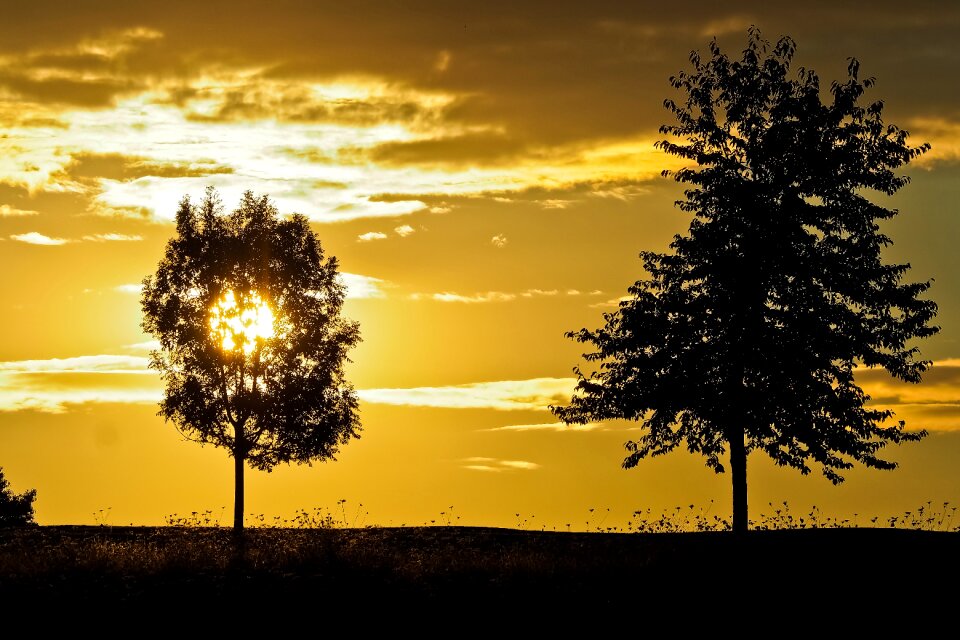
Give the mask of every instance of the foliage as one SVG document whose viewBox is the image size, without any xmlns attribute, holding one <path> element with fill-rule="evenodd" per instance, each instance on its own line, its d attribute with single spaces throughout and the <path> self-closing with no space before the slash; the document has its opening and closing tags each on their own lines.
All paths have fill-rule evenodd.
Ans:
<svg viewBox="0 0 960 640">
<path fill-rule="evenodd" d="M 152 353 L 151 366 L 160 371 L 166 387 L 159 413 L 191 440 L 226 448 L 237 461 L 237 498 L 235 526 L 242 525 L 242 462 L 267 472 L 280 463 L 303 463 L 334 458 L 339 446 L 360 434 L 357 398 L 343 371 L 349 349 L 359 342 L 358 325 L 339 316 L 346 290 L 338 278 L 336 258 L 325 258 L 319 241 L 302 214 L 282 219 L 267 197 L 246 192 L 235 212 L 224 213 L 218 195 L 211 187 L 199 207 L 184 198 L 176 215 L 176 236 L 170 240 L 154 276 L 145 278 L 142 300 L 144 330 L 156 336 L 161 348 Z"/>
<path fill-rule="evenodd" d="M 893 172 L 930 148 L 908 146 L 907 132 L 882 121 L 883 102 L 858 103 L 875 79 L 859 79 L 859 63 L 851 58 L 846 81 L 830 84 L 831 104 L 822 103 L 819 77 L 807 68 L 790 77 L 795 42 L 784 36 L 772 49 L 753 27 L 740 60 L 730 59 L 713 40 L 709 59 L 691 53 L 692 70 L 670 78 L 686 99 L 664 101 L 678 123 L 660 129 L 677 141 L 660 141 L 657 147 L 690 162 L 684 169 L 663 173 L 688 186 L 678 208 L 694 215 L 687 233 L 672 240 L 672 253 L 642 252 L 647 278 L 636 282 L 616 312 L 605 314 L 604 328 L 571 332 L 567 336 L 596 349 L 583 357 L 598 368 L 588 373 L 575 369 L 580 382 L 569 406 L 552 408 L 566 424 L 618 418 L 641 421 L 645 429 L 639 440 L 626 442 L 625 468 L 682 446 L 705 457 L 708 467 L 723 473 L 723 455 L 729 454 L 734 486 L 734 529 L 746 528 L 746 455 L 755 449 L 807 475 L 813 462 L 835 484 L 855 462 L 882 470 L 897 466 L 877 454 L 886 444 L 919 439 L 924 432 L 908 432 L 889 410 L 866 406 L 869 398 L 854 380 L 857 367 L 881 367 L 900 380 L 916 384 L 927 367 L 910 341 L 935 334 L 936 303 L 920 298 L 931 282 L 903 282 L 909 264 L 884 264 L 880 253 L 892 240 L 881 232 L 879 223 L 898 214 L 866 197 L 865 191 L 893 195 L 909 181 Z"/>
<path fill-rule="evenodd" d="M 36 498 L 36 489 L 31 489 L 21 494 L 14 493 L 10 488 L 9 482 L 3 474 L 4 469 L 0 468 L 0 527 L 29 525 L 34 523 L 34 508 L 33 504 Z"/>
</svg>

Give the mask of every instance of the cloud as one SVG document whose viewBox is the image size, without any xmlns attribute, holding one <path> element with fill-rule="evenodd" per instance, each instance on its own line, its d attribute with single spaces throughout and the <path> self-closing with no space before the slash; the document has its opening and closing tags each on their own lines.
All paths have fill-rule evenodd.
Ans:
<svg viewBox="0 0 960 640">
<path fill-rule="evenodd" d="M 566 295 L 571 296 L 577 296 L 582 294 L 579 290 L 570 288 L 572 289 L 569 289 L 565 291 Z"/>
<path fill-rule="evenodd" d="M 0 362 L 0 411 L 32 410 L 58 413 L 68 410 L 70 406 L 89 403 L 155 403 L 162 398 L 161 379 L 149 366 L 149 358 L 137 355 L 102 354 L 59 358 Z M 430 387 L 361 389 L 356 392 L 362 401 L 375 404 L 452 409 L 490 409 L 500 411 L 546 411 L 550 405 L 568 404 L 576 384 L 576 378 L 544 378 L 510 380 Z M 870 406 L 890 409 L 912 429 L 924 428 L 933 431 L 960 431 L 960 359 L 937 361 L 927 372 L 921 385 L 898 382 L 881 369 L 858 369 L 856 380 L 871 397 Z M 504 432 L 584 432 L 606 428 L 598 423 L 566 426 L 558 422 L 523 424 L 510 424 L 485 430 Z M 128 351 L 142 352 L 160 347 L 154 340 L 125 346 Z"/>
<path fill-rule="evenodd" d="M 449 302 L 473 304 L 496 302 L 505 302 L 510 301 L 516 298 L 516 294 L 494 291 L 484 293 L 480 293 L 472 295 L 463 295 L 451 292 L 446 292 L 429 294 L 415 293 L 410 296 L 411 299 L 416 300 L 427 299 L 442 302 Z"/>
<path fill-rule="evenodd" d="M 566 433 L 579 432 L 585 432 L 603 429 L 604 425 L 597 423 L 578 424 L 570 425 L 560 422 L 554 422 L 550 423 L 542 423 L 528 424 L 508 425 L 481 430 L 484 431 L 531 432 L 562 432 Z"/>
<path fill-rule="evenodd" d="M 11 235 L 10 238 L 17 241 L 30 244 L 45 246 L 58 246 L 66 244 L 71 240 L 46 236 L 37 232 L 27 232 L 29 233 Z"/>
<path fill-rule="evenodd" d="M 918 158 L 915 162 L 920 166 L 928 166 L 940 162 L 955 162 L 960 161 L 960 121 L 937 117 L 915 117 L 908 122 L 910 133 L 910 142 L 916 144 L 928 141 L 931 145 L 931 150 Z"/>
<path fill-rule="evenodd" d="M 387 239 L 387 234 L 380 232 L 368 232 L 357 236 L 357 242 L 370 242 L 376 240 Z"/>
<path fill-rule="evenodd" d="M 5 70 L 0 72 L 0 85 L 28 99 L 46 102 L 63 103 L 92 108 L 100 108 L 110 106 L 116 95 L 143 88 L 142 84 L 129 81 L 119 81 L 107 79 L 100 79 L 79 81 L 67 78 L 36 79 L 21 72 Z"/>
<path fill-rule="evenodd" d="M 434 64 L 434 69 L 438 72 L 443 73 L 449 68 L 452 58 L 451 53 L 447 50 L 442 50 L 438 53 L 436 61 Z"/>
<path fill-rule="evenodd" d="M 577 380 L 571 378 L 536 378 L 527 380 L 483 382 L 458 385 L 434 387 L 371 389 L 357 391 L 362 401 L 377 404 L 446 408 L 482 408 L 508 411 L 517 410 L 546 410 L 550 404 L 563 404 L 569 401 Z"/>
<path fill-rule="evenodd" d="M 0 373 L 61 373 L 65 372 L 76 373 L 127 373 L 150 374 L 154 373 L 148 368 L 149 359 L 142 357 L 123 355 L 88 355 L 65 358 L 59 358 L 0 362 Z"/>
<path fill-rule="evenodd" d="M 0 362 L 0 412 L 31 410 L 52 413 L 62 413 L 72 405 L 92 403 L 155 403 L 162 398 L 159 376 L 147 367 L 148 358 L 126 355 L 93 355 L 64 358 Z"/>
<path fill-rule="evenodd" d="M 81 238 L 85 241 L 98 242 L 128 242 L 141 241 L 143 238 L 139 235 L 128 235 L 113 233 L 108 233 L 104 234 L 100 234 L 86 235 Z"/>
<path fill-rule="evenodd" d="M 94 402 L 109 403 L 149 403 L 158 401 L 162 396 L 161 378 L 149 367 L 149 359 L 144 356 L 103 354 L 51 359 L 0 362 L 0 411 L 35 410 L 57 412 L 65 411 L 69 405 Z M 537 378 L 517 381 L 498 381 L 435 387 L 364 389 L 356 391 L 363 402 L 399 406 L 511 410 L 546 410 L 549 405 L 568 402 L 576 381 L 571 378 Z M 127 346 L 134 351 L 156 347 L 153 342 Z"/>
<path fill-rule="evenodd" d="M 858 368 L 855 373 L 855 379 L 871 397 L 874 403 L 891 406 L 908 405 L 960 404 L 960 360 L 943 360 L 933 364 L 923 375 L 923 381 L 919 384 L 904 383 L 892 377 L 884 369 L 874 368 Z"/>
<path fill-rule="evenodd" d="M 479 166 L 501 166 L 517 158 L 522 152 L 525 145 L 518 140 L 510 138 L 498 132 L 490 132 L 425 138 L 409 141 L 387 142 L 371 148 L 366 152 L 369 158 L 376 163 L 389 166 L 415 165 L 423 167 L 464 168 Z"/>
<path fill-rule="evenodd" d="M 905 383 L 895 379 L 882 369 L 858 368 L 855 372 L 855 380 L 871 398 L 870 406 L 892 410 L 895 414 L 894 420 L 904 420 L 908 429 L 926 429 L 932 431 L 960 430 L 960 359 L 945 359 L 936 362 L 924 373 L 922 382 L 918 384 Z"/>
<path fill-rule="evenodd" d="M 220 69 L 215 78 L 207 78 L 171 90 L 170 98 L 192 121 L 202 123 L 239 123 L 272 120 L 286 123 L 367 128 L 387 123 L 399 123 L 416 130 L 425 130 L 442 122 L 447 109 L 457 98 L 455 94 L 442 91 L 415 89 L 403 83 L 389 82 L 370 76 L 358 76 L 323 82 L 282 77 L 277 69 L 263 73 L 247 70 L 231 74 Z M 369 154 L 364 146 L 350 148 L 349 153 Z"/>
<path fill-rule="evenodd" d="M 414 233 L 415 233 L 415 229 L 409 225 L 402 225 L 394 228 L 395 233 L 402 237 L 406 237 Z"/>
<path fill-rule="evenodd" d="M 77 241 L 71 239 L 51 237 L 35 232 L 29 232 L 24 234 L 10 235 L 11 239 L 30 244 L 48 246 L 59 246 Z M 81 237 L 81 241 L 102 243 L 105 242 L 126 242 L 141 241 L 143 238 L 139 235 L 129 235 L 113 233 L 85 235 Z"/>
<path fill-rule="evenodd" d="M 491 243 L 497 248 L 501 248 L 505 247 L 508 243 L 508 239 L 503 234 L 499 234 L 491 237 Z"/>
<path fill-rule="evenodd" d="M 386 293 L 381 288 L 389 284 L 385 280 L 373 277 L 350 273 L 344 272 L 339 274 L 347 290 L 346 299 L 359 299 L 382 298 L 386 297 Z"/>
<path fill-rule="evenodd" d="M 201 177 L 234 173 L 233 168 L 219 163 L 211 159 L 183 160 L 161 160 L 129 155 L 117 152 L 102 153 L 82 151 L 73 154 L 70 162 L 64 169 L 65 173 L 74 178 L 85 179 L 133 180 L 145 177 L 178 178 Z"/>
<path fill-rule="evenodd" d="M 618 308 L 621 302 L 627 301 L 632 299 L 631 296 L 620 296 L 622 297 L 607 300 L 602 302 L 599 302 L 588 305 L 591 308 Z M 599 291 L 594 291 L 589 295 L 597 295 L 603 293 Z"/>
<path fill-rule="evenodd" d="M 729 16 L 709 21 L 700 31 L 701 36 L 707 38 L 724 35 L 732 33 L 743 33 L 750 25 L 758 23 L 756 18 L 746 15 L 735 14 Z"/>
<path fill-rule="evenodd" d="M 161 347 L 159 340 L 149 340 L 147 341 L 125 345 L 124 348 L 131 351 L 140 352 L 147 352 L 160 349 Z"/>
<path fill-rule="evenodd" d="M 38 215 L 38 211 L 20 209 L 12 207 L 11 205 L 5 204 L 0 205 L 0 217 L 6 217 L 25 216 Z"/>
<path fill-rule="evenodd" d="M 119 285 L 114 288 L 115 291 L 126 294 L 134 294 L 139 295 L 142 290 L 142 284 L 132 283 L 125 284 Z"/>
<path fill-rule="evenodd" d="M 471 470 L 487 472 L 505 472 L 523 470 L 535 470 L 541 468 L 541 465 L 533 462 L 517 460 L 506 460 L 487 457 L 481 457 L 477 456 L 462 459 L 462 467 Z"/>
<path fill-rule="evenodd" d="M 529 299 L 537 297 L 555 297 L 559 295 L 559 290 L 555 289 L 546 290 L 537 288 L 530 288 L 518 294 L 509 292 L 492 291 L 477 293 L 471 295 L 461 294 L 455 292 L 425 293 L 417 293 L 411 294 L 410 298 L 414 300 L 431 300 L 440 302 L 472 304 L 507 302 L 522 298 Z M 578 295 L 580 292 L 572 293 L 568 290 L 567 295 Z"/>
<path fill-rule="evenodd" d="M 34 100 L 46 103 L 91 108 L 109 107 L 119 95 L 144 89 L 146 85 L 142 77 L 128 71 L 129 54 L 133 54 L 145 44 L 163 37 L 158 31 L 138 27 L 118 30 L 105 29 L 97 38 L 85 38 L 66 46 L 36 49 L 24 53 L 4 55 L 0 61 L 3 66 L 0 72 L 0 85 L 13 92 L 25 101 Z"/>
</svg>

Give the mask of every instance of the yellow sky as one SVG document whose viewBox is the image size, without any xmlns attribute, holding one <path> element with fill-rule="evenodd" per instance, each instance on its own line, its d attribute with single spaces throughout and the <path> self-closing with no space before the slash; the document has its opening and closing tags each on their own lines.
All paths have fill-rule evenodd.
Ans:
<svg viewBox="0 0 960 640">
<path fill-rule="evenodd" d="M 338 462 L 249 473 L 248 512 L 288 516 L 299 508 L 363 503 L 370 523 L 419 524 L 453 511 L 466 524 L 580 527 L 590 520 L 589 509 L 611 510 L 608 524 L 622 524 L 633 510 L 694 503 L 727 514 L 730 483 L 684 453 L 646 462 L 629 473 L 618 468 L 632 425 L 611 423 L 569 429 L 556 423 L 546 406 L 568 400 L 580 350 L 563 332 L 598 325 L 640 274 L 639 250 L 661 250 L 690 220 L 671 205 L 681 192 L 658 174 L 676 161 L 654 149 L 672 74 L 714 34 L 730 52 L 742 48 L 746 26 L 756 22 L 771 39 L 787 31 L 799 44 L 797 63 L 817 69 L 826 82 L 843 73 L 848 55 L 860 57 L 863 73 L 877 76 L 876 97 L 886 99 L 887 118 L 933 146 L 906 189 L 888 202 L 903 213 L 886 228 L 894 241 L 888 259 L 912 262 L 912 279 L 933 277 L 942 333 L 919 346 L 936 364 L 919 387 L 894 384 L 884 373 L 864 372 L 859 378 L 877 401 L 932 436 L 891 453 L 903 466 L 894 473 L 855 471 L 840 488 L 751 457 L 750 500 L 755 511 L 773 501 L 843 513 L 893 514 L 932 501 L 960 500 L 960 376 L 957 191 L 960 183 L 960 115 L 955 74 L 960 11 L 917 5 L 908 20 L 896 2 L 874 4 L 869 15 L 824 4 L 794 11 L 740 3 L 733 9 L 708 4 L 668 16 L 660 4 L 534 3 L 453 7 L 438 3 L 321 5 L 306 3 L 94 3 L 33 2 L 5 8 L 0 33 L 0 462 L 14 489 L 38 488 L 37 517 L 41 523 L 94 523 L 108 507 L 112 523 L 160 523 L 166 514 L 214 510 L 230 503 L 233 466 L 225 452 L 188 443 L 154 414 L 163 388 L 147 364 L 150 337 L 140 332 L 139 282 L 157 267 L 180 199 L 214 185 L 230 208 L 245 189 L 269 194 L 282 212 L 307 214 L 327 253 L 338 256 L 349 292 L 346 315 L 360 322 L 363 339 L 348 370 L 361 398 L 362 439 L 345 446 Z"/>
</svg>

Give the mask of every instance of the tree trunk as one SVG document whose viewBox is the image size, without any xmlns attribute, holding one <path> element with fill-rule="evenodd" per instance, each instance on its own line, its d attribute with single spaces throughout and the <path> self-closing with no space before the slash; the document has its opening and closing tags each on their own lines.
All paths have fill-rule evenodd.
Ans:
<svg viewBox="0 0 960 640">
<path fill-rule="evenodd" d="M 244 500 L 244 478 L 245 446 L 242 428 L 237 427 L 234 446 L 235 470 L 235 489 L 234 522 L 233 529 L 236 534 L 240 534 L 243 530 Z"/>
<path fill-rule="evenodd" d="M 730 445 L 730 461 L 733 495 L 733 521 L 732 526 L 734 533 L 742 533 L 748 530 L 747 476 L 747 455 L 744 443 L 744 435 L 742 431 L 738 431 L 729 439 Z"/>
</svg>

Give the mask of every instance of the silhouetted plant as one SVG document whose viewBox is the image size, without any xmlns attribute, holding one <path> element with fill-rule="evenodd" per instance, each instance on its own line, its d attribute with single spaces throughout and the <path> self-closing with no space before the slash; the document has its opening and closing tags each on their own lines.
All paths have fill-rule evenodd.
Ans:
<svg viewBox="0 0 960 640">
<path fill-rule="evenodd" d="M 325 258 L 319 241 L 302 214 L 282 219 L 267 197 L 245 193 L 236 211 L 226 215 L 212 187 L 198 208 L 184 197 L 176 216 L 176 236 L 170 240 L 154 276 L 145 278 L 142 297 L 143 329 L 157 338 L 161 347 L 152 353 L 150 365 L 160 371 L 166 387 L 159 413 L 189 439 L 227 449 L 235 461 L 234 530 L 243 530 L 245 462 L 267 472 L 280 463 L 305 463 L 333 459 L 339 447 L 360 434 L 357 398 L 343 371 L 348 350 L 359 342 L 358 325 L 339 316 L 346 290 L 338 278 L 336 258 Z"/>
<path fill-rule="evenodd" d="M 919 439 L 925 432 L 906 432 L 904 422 L 891 422 L 893 411 L 867 407 L 868 396 L 854 380 L 857 367 L 880 367 L 902 381 L 917 383 L 930 362 L 920 360 L 911 340 L 935 334 L 936 303 L 920 298 L 931 282 L 902 282 L 909 264 L 884 264 L 880 251 L 891 243 L 878 224 L 898 214 L 871 201 L 863 192 L 895 193 L 909 181 L 893 172 L 928 150 L 930 145 L 908 146 L 907 132 L 882 122 L 883 101 L 861 106 L 859 100 L 875 81 L 859 78 L 859 62 L 851 58 L 846 81 L 831 83 L 832 104 L 822 103 L 820 82 L 814 71 L 801 68 L 793 80 L 789 76 L 796 43 L 783 36 L 772 49 L 753 27 L 740 60 L 727 58 L 714 39 L 708 59 L 691 52 L 692 69 L 670 79 L 685 99 L 664 101 L 678 122 L 659 129 L 680 141 L 660 141 L 657 148 L 690 162 L 685 168 L 663 174 L 689 186 L 679 208 L 694 215 L 687 234 L 674 237 L 670 253 L 642 252 L 641 257 L 649 277 L 635 283 L 617 311 L 603 315 L 607 326 L 595 331 L 584 329 L 566 335 L 595 349 L 583 357 L 598 369 L 587 373 L 574 369 L 580 380 L 569 407 L 551 407 L 563 422 L 579 424 L 612 418 L 643 421 L 643 436 L 626 444 L 625 469 L 645 458 L 667 453 L 684 444 L 718 474 L 726 470 L 721 457 L 728 455 L 733 487 L 733 530 L 747 529 L 747 456 L 754 449 L 768 454 L 776 464 L 809 473 L 812 460 L 834 484 L 857 462 L 876 469 L 895 469 L 896 463 L 877 457 L 884 445 Z"/>
<path fill-rule="evenodd" d="M 36 489 L 30 489 L 21 494 L 14 493 L 10 488 L 9 482 L 4 475 L 2 467 L 0 467 L 0 526 L 20 526 L 34 524 L 34 508 L 33 504 L 36 498 Z"/>
</svg>

